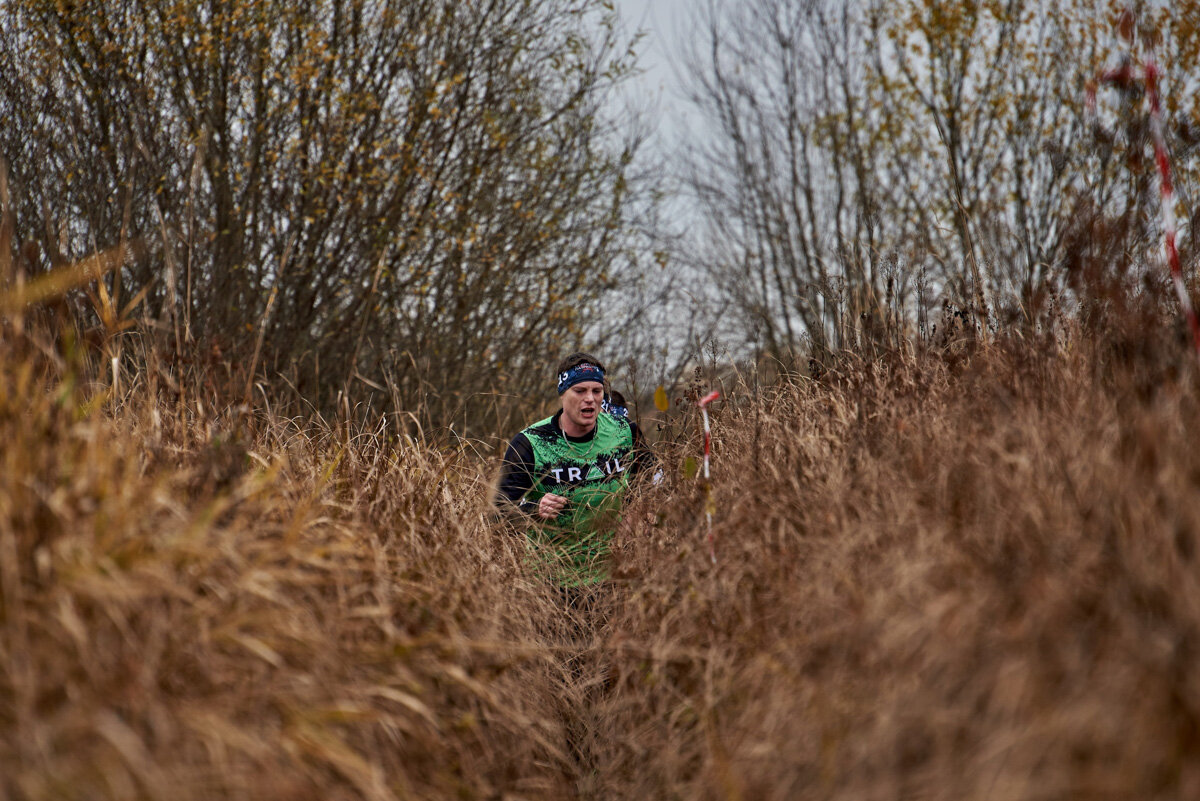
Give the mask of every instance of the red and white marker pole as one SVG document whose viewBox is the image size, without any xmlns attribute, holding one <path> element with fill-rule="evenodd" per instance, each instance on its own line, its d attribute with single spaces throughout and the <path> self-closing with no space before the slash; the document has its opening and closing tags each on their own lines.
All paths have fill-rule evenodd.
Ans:
<svg viewBox="0 0 1200 801">
<path fill-rule="evenodd" d="M 1170 161 L 1165 138 L 1162 107 L 1158 86 L 1162 73 L 1153 59 L 1148 59 L 1140 71 L 1135 68 L 1132 57 L 1127 54 L 1120 67 L 1100 73 L 1100 82 L 1128 91 L 1139 79 L 1143 82 L 1150 107 L 1150 125 L 1156 164 L 1160 179 L 1159 183 L 1165 256 L 1182 311 L 1189 325 L 1195 356 L 1200 360 L 1200 324 L 1184 281 L 1176 240 L 1175 198 Z M 1121 18 L 1121 36 L 1132 43 L 1134 31 L 1134 17 L 1131 9 L 1126 9 Z M 1096 85 L 1090 81 L 1087 87 L 1086 110 L 1095 120 L 1096 110 Z"/>
<path fill-rule="evenodd" d="M 1200 360 L 1200 325 L 1184 281 L 1176 240 L 1175 198 L 1168 152 L 1166 147 L 1161 103 L 1158 88 L 1160 73 L 1156 63 L 1152 60 L 1145 63 L 1144 76 L 1147 95 L 1150 105 L 1150 125 L 1155 152 L 1155 160 L 1159 173 L 1165 255 L 1182 310 L 1188 322 L 1196 355 Z"/>
<path fill-rule="evenodd" d="M 715 511 L 715 507 L 712 497 L 710 479 L 710 469 L 711 433 L 709 419 L 706 408 L 708 404 L 720 397 L 720 391 L 713 391 L 699 400 L 698 405 L 701 411 L 704 431 L 703 454 L 703 464 L 702 469 L 704 481 L 705 507 L 707 526 L 706 542 L 708 546 L 710 558 L 713 564 L 716 565 L 715 540 L 712 529 L 712 518 Z"/>
</svg>

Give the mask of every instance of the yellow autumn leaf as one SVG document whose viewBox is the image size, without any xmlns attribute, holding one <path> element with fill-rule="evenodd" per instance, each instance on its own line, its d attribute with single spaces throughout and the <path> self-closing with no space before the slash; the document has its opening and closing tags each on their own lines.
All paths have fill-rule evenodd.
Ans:
<svg viewBox="0 0 1200 801">
<path fill-rule="evenodd" d="M 656 407 L 659 411 L 666 412 L 669 408 L 669 400 L 665 388 L 660 384 L 655 391 L 654 396 L 654 402 Z"/>
</svg>

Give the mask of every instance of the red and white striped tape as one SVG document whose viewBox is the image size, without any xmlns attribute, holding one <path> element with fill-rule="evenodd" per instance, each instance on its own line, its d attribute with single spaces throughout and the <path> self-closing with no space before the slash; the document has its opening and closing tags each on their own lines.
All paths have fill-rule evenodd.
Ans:
<svg viewBox="0 0 1200 801">
<path fill-rule="evenodd" d="M 715 538 L 712 528 L 712 517 L 715 510 L 711 490 L 709 464 L 710 464 L 711 436 L 710 424 L 706 408 L 708 404 L 720 397 L 720 391 L 713 391 L 699 400 L 698 405 L 702 413 L 704 435 L 703 450 L 703 469 L 705 501 L 705 510 L 707 525 L 706 541 L 712 563 L 716 565 Z"/>
<path fill-rule="evenodd" d="M 1150 125 L 1155 152 L 1155 159 L 1160 178 L 1160 187 L 1165 255 L 1180 303 L 1189 325 L 1196 354 L 1200 359 L 1200 325 L 1184 281 L 1176 240 L 1175 199 L 1169 157 L 1165 140 L 1162 109 L 1158 87 L 1160 72 L 1155 62 L 1149 59 L 1144 68 L 1144 79 L 1150 107 Z"/>
<path fill-rule="evenodd" d="M 1159 84 L 1162 73 L 1153 58 L 1147 59 L 1140 70 L 1136 69 L 1131 55 L 1125 54 L 1119 67 L 1100 73 L 1100 83 L 1125 90 L 1132 89 L 1139 81 L 1143 83 L 1150 108 L 1150 127 L 1158 171 L 1165 256 L 1182 311 L 1190 328 L 1195 355 L 1200 359 L 1200 324 L 1185 284 L 1176 241 L 1175 197 L 1169 155 L 1166 144 Z M 1088 114 L 1094 119 L 1096 114 L 1096 84 L 1090 81 L 1087 87 L 1086 106 Z M 1133 31 L 1133 13 L 1128 8 L 1122 16 L 1122 36 L 1132 41 Z"/>
</svg>

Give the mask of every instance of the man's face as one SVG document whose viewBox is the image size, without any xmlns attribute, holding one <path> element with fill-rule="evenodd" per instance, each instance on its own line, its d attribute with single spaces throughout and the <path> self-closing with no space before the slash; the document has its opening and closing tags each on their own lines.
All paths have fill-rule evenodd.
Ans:
<svg viewBox="0 0 1200 801">
<path fill-rule="evenodd" d="M 564 432 L 572 436 L 578 436 L 588 433 L 595 426 L 603 398 L 604 388 L 602 382 L 584 381 L 569 387 L 561 396 L 563 411 L 560 421 Z"/>
</svg>

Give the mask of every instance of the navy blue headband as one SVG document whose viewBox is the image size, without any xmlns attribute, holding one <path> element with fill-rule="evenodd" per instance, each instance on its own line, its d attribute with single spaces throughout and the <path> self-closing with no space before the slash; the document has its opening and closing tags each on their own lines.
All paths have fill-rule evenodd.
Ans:
<svg viewBox="0 0 1200 801">
<path fill-rule="evenodd" d="M 588 363 L 584 363 L 559 374 L 558 379 L 557 389 L 559 396 L 575 384 L 587 381 L 604 382 L 604 372 L 599 366 Z"/>
</svg>

